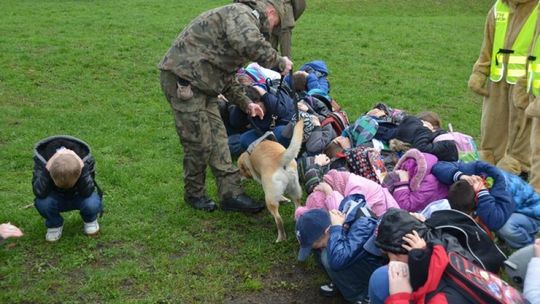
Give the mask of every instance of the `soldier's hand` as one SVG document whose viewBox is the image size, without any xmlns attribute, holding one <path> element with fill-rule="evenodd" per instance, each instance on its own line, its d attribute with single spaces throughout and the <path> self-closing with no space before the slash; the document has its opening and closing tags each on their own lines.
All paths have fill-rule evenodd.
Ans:
<svg viewBox="0 0 540 304">
<path fill-rule="evenodd" d="M 264 115 L 264 111 L 263 110 L 258 104 L 254 103 L 250 103 L 248 106 L 248 114 L 252 117 L 258 116 L 260 119 L 263 119 Z"/>
<path fill-rule="evenodd" d="M 486 83 L 487 77 L 487 76 L 478 72 L 473 72 L 470 76 L 468 83 L 469 88 L 473 91 L 478 94 L 486 97 L 489 96 L 488 90 L 484 87 Z"/>
<path fill-rule="evenodd" d="M 293 63 L 288 57 L 284 56 L 283 58 L 285 62 L 284 68 L 281 73 L 283 75 L 287 75 L 292 68 L 293 67 Z"/>
</svg>

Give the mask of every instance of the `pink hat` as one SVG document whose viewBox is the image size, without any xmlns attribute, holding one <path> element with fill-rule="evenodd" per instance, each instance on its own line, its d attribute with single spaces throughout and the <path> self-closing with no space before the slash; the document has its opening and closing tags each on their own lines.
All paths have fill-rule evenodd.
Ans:
<svg viewBox="0 0 540 304">
<path fill-rule="evenodd" d="M 332 189 L 342 194 L 344 194 L 347 183 L 351 173 L 350 172 L 342 171 L 338 171 L 334 169 L 332 169 L 326 174 L 325 174 L 323 178 L 324 182 L 328 183 Z"/>
</svg>

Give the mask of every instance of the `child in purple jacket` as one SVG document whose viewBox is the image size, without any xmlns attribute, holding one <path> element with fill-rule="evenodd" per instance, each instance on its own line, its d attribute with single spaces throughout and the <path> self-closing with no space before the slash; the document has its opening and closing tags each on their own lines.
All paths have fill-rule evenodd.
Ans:
<svg viewBox="0 0 540 304">
<path fill-rule="evenodd" d="M 422 210 L 430 203 L 447 197 L 448 191 L 448 186 L 439 182 L 435 176 L 431 173 L 432 168 L 437 162 L 437 157 L 428 153 L 423 153 L 416 149 L 409 149 L 400 159 L 396 165 L 393 172 L 388 173 L 383 182 L 383 186 L 387 187 L 394 197 L 401 208 L 411 212 L 417 212 Z"/>
</svg>

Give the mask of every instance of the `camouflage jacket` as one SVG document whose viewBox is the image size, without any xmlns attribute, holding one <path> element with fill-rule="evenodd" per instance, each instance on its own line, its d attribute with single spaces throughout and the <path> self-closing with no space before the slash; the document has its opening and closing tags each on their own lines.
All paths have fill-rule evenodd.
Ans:
<svg viewBox="0 0 540 304">
<path fill-rule="evenodd" d="M 283 70 L 285 62 L 272 47 L 262 33 L 268 31 L 269 26 L 266 18 L 264 2 L 253 0 L 242 0 L 243 3 L 236 3 L 224 6 L 205 12 L 193 20 L 179 35 L 158 66 L 159 69 L 171 71 L 182 78 L 189 81 L 193 86 L 211 96 L 222 94 L 230 101 L 245 111 L 250 100 L 244 93 L 242 86 L 236 81 L 235 76 L 238 69 L 250 62 L 256 62 L 265 67 L 270 68 L 278 67 L 279 70 Z"/>
</svg>

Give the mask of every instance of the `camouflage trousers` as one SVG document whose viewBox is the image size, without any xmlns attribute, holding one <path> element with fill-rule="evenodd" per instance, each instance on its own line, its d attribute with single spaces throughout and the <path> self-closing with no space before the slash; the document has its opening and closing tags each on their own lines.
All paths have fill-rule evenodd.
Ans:
<svg viewBox="0 0 540 304">
<path fill-rule="evenodd" d="M 161 71 L 160 79 L 162 90 L 170 104 L 174 115 L 177 133 L 184 151 L 183 162 L 184 197 L 199 197 L 207 195 L 205 185 L 206 169 L 208 165 L 216 179 L 219 197 L 221 201 L 225 198 L 236 196 L 243 193 L 238 168 L 233 165 L 228 145 L 226 131 L 219 112 L 217 97 L 207 95 L 192 86 L 193 97 L 187 100 L 182 100 L 177 97 L 177 82 L 176 75 L 168 71 Z"/>
</svg>

